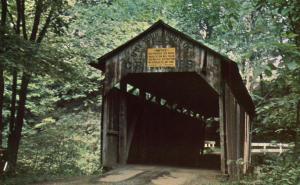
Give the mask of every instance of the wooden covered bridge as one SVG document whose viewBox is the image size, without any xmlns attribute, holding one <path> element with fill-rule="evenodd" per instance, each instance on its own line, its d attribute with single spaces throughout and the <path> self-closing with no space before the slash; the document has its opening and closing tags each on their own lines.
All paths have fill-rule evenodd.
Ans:
<svg viewBox="0 0 300 185">
<path fill-rule="evenodd" d="M 113 167 L 120 164 L 135 163 L 142 163 L 185 165 L 189 165 L 201 163 L 199 150 L 203 149 L 205 137 L 205 120 L 212 118 L 217 121 L 219 126 L 216 132 L 218 136 L 221 150 L 219 159 L 220 163 L 219 169 L 225 174 L 234 176 L 240 171 L 235 162 L 239 159 L 243 159 L 243 171 L 246 172 L 250 161 L 250 129 L 251 121 L 254 115 L 254 105 L 250 96 L 243 83 L 236 63 L 216 52 L 199 42 L 178 31 L 160 20 L 145 31 L 114 50 L 101 57 L 93 66 L 102 71 L 105 75 L 103 92 L 102 127 L 102 162 L 105 167 Z"/>
</svg>

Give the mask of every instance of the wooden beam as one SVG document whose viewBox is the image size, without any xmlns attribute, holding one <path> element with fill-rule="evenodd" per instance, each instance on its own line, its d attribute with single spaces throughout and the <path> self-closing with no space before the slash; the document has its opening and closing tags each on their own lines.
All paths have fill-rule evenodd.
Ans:
<svg viewBox="0 0 300 185">
<path fill-rule="evenodd" d="M 236 124 L 236 132 L 235 137 L 236 135 L 236 160 L 240 160 L 238 159 L 243 158 L 240 152 L 242 150 L 240 149 L 241 147 L 240 137 L 241 133 L 241 125 L 240 120 L 241 114 L 240 116 L 241 111 L 240 106 L 236 100 L 236 122 L 235 120 Z M 237 174 L 239 178 L 241 173 L 240 169 L 240 164 L 235 165 L 237 166 Z"/>
<path fill-rule="evenodd" d="M 127 157 L 127 102 L 126 95 L 122 93 L 120 93 L 119 98 L 120 99 L 119 106 L 119 158 L 119 163 L 122 164 L 126 164 L 127 160 L 126 155 Z M 127 90 L 126 89 L 126 83 L 122 81 L 121 80 L 120 87 L 121 91 Z"/>
<path fill-rule="evenodd" d="M 232 117 L 232 113 L 234 109 L 232 103 L 233 105 L 233 98 L 229 87 L 226 83 L 225 85 L 225 107 L 226 129 L 226 140 L 227 156 L 226 160 L 227 166 L 227 171 L 229 175 L 230 176 L 234 175 L 233 163 L 234 158 L 233 157 L 233 147 L 234 149 L 233 142 L 233 132 L 232 134 L 233 129 L 233 125 L 234 123 Z"/>
<path fill-rule="evenodd" d="M 114 166 L 118 163 L 118 136 L 115 131 L 116 131 L 118 123 L 118 113 L 116 110 L 118 104 L 118 98 L 117 94 L 113 91 L 109 92 L 111 93 L 108 93 L 104 96 L 103 103 L 103 134 L 102 158 L 103 166 L 109 168 L 113 167 Z"/>
<path fill-rule="evenodd" d="M 220 149 L 221 167 L 221 172 L 224 174 L 226 174 L 227 170 L 226 169 L 226 145 L 225 140 L 226 142 L 225 131 L 226 120 L 225 117 L 225 101 L 224 103 L 225 98 L 224 85 L 225 85 L 221 80 L 220 87 L 219 105 L 219 121 L 220 139 Z"/>
<path fill-rule="evenodd" d="M 104 167 L 108 167 L 109 165 L 108 156 L 108 142 L 107 138 L 108 126 L 108 121 L 109 123 L 108 117 L 109 113 L 108 112 L 108 104 L 107 95 L 103 95 L 102 100 L 103 114 L 102 115 L 102 164 Z"/>
</svg>

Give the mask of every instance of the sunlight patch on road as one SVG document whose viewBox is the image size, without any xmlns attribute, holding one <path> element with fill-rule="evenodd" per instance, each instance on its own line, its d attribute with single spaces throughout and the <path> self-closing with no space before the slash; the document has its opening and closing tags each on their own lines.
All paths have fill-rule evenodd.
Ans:
<svg viewBox="0 0 300 185">
<path fill-rule="evenodd" d="M 145 171 L 141 170 L 123 170 L 118 172 L 120 173 L 118 174 L 113 174 L 109 175 L 109 174 L 104 177 L 100 178 L 99 181 L 102 182 L 117 182 L 126 180 L 139 174 Z"/>
</svg>

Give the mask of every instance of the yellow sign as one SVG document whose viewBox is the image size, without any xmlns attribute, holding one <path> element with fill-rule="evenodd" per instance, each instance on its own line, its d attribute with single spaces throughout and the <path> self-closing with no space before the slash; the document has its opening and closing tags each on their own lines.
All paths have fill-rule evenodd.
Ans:
<svg viewBox="0 0 300 185">
<path fill-rule="evenodd" d="M 176 63 L 175 61 L 176 59 L 175 48 L 148 48 L 147 53 L 147 66 L 150 67 L 176 67 Z"/>
</svg>

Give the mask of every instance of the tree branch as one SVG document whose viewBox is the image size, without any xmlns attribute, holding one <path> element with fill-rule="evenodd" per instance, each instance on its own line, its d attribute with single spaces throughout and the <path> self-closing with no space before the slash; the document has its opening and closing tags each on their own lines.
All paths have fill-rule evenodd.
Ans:
<svg viewBox="0 0 300 185">
<path fill-rule="evenodd" d="M 26 39 L 28 39 L 26 25 L 25 10 L 25 0 L 21 0 L 21 10 L 22 24 L 22 30 L 24 39 L 28 40 Z"/>
<path fill-rule="evenodd" d="M 21 20 L 21 12 L 20 7 L 21 9 L 21 4 L 20 0 L 16 0 L 17 14 L 16 29 L 16 34 L 18 34 L 19 36 L 20 32 Z"/>
<path fill-rule="evenodd" d="M 39 28 L 40 20 L 42 12 L 42 7 L 43 3 L 42 3 L 43 1 L 42 0 L 38 0 L 36 6 L 35 14 L 34 19 L 32 30 L 30 38 L 30 41 L 35 41 L 37 36 L 38 28 Z"/>
<path fill-rule="evenodd" d="M 11 24 L 12 22 L 13 28 L 16 32 L 16 25 L 14 21 L 13 17 L 9 10 L 7 10 L 7 13 L 10 19 Z"/>
<path fill-rule="evenodd" d="M 39 34 L 37 41 L 37 43 L 41 43 L 47 32 L 47 30 L 52 20 L 52 17 L 54 12 L 54 8 L 52 6 L 51 9 L 44 25 L 42 29 Z"/>
<path fill-rule="evenodd" d="M 1 0 L 2 9 L 1 16 L 1 27 L 4 27 L 6 23 L 7 15 L 7 0 Z"/>
</svg>

